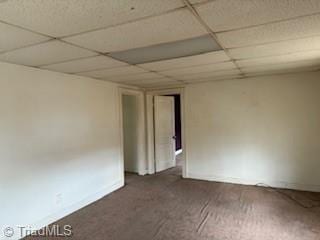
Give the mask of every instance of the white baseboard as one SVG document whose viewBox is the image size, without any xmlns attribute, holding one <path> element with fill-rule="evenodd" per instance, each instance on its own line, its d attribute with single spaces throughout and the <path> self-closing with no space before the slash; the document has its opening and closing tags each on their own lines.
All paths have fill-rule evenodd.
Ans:
<svg viewBox="0 0 320 240">
<path fill-rule="evenodd" d="M 187 173 L 186 179 L 187 178 L 199 180 L 211 181 L 228 183 L 246 185 L 250 185 L 265 184 L 271 187 L 277 188 L 288 189 L 303 191 L 320 192 L 320 185 L 313 185 L 294 183 L 290 183 L 278 181 L 255 180 L 242 179 L 238 178 L 227 177 L 215 176 L 201 175 L 199 174 Z"/>
<path fill-rule="evenodd" d="M 43 228 L 61 219 L 82 208 L 104 197 L 114 191 L 124 186 L 124 184 L 123 180 L 120 180 L 115 183 L 103 189 L 102 189 L 94 194 L 87 197 L 78 202 L 67 207 L 55 213 L 44 218 L 43 219 L 32 224 L 30 224 L 35 231 Z M 26 236 L 14 236 L 10 238 L 4 238 L 2 239 L 9 240 L 17 240 L 22 238 Z"/>
<path fill-rule="evenodd" d="M 140 170 L 138 174 L 138 175 L 143 176 L 148 174 L 148 171 L 146 170 Z"/>
</svg>

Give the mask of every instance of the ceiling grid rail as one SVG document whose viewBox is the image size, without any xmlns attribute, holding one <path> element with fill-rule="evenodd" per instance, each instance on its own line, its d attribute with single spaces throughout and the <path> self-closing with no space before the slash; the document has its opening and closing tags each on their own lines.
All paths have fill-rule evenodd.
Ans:
<svg viewBox="0 0 320 240">
<path fill-rule="evenodd" d="M 212 30 L 206 23 L 198 13 L 196 10 L 189 1 L 190 0 L 182 0 L 186 6 L 200 23 L 208 32 L 212 38 L 216 41 L 225 52 L 230 59 L 231 61 L 239 71 L 241 76 L 245 77 L 245 73 L 242 71 L 241 67 L 237 64 L 236 60 L 232 57 L 227 48 L 225 48 L 216 35 Z"/>
</svg>

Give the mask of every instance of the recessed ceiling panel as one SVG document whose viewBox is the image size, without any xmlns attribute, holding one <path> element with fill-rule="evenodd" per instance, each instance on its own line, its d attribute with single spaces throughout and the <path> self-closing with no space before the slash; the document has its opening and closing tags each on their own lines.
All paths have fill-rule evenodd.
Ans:
<svg viewBox="0 0 320 240">
<path fill-rule="evenodd" d="M 260 45 L 241 48 L 228 49 L 230 54 L 234 59 L 243 59 L 263 57 L 270 56 L 280 55 L 303 51 L 320 50 L 320 36 L 316 37 L 306 38 L 301 39 L 291 40 L 274 43 Z"/>
<path fill-rule="evenodd" d="M 105 29 L 87 33 L 67 38 L 65 40 L 87 48 L 102 52 L 113 52 L 149 46 L 163 43 L 176 41 L 193 38 L 207 34 L 205 30 L 190 12 L 186 9 L 182 9 L 162 15 L 133 22 Z"/>
<path fill-rule="evenodd" d="M 0 22 L 0 52 L 2 52 L 22 47 L 42 42 L 49 40 L 50 38 L 37 34 L 6 24 Z"/>
<path fill-rule="evenodd" d="M 306 17 L 293 20 L 275 23 L 245 29 L 222 33 L 218 34 L 218 37 L 224 46 L 228 48 L 232 48 L 249 46 L 280 41 L 295 39 L 315 36 L 319 35 L 320 23 L 320 14 Z"/>
<path fill-rule="evenodd" d="M 56 41 L 51 41 L 32 46 L 19 49 L 1 54 L 0 55 L 0 60 L 7 62 L 24 65 L 31 66 L 35 66 L 46 65 L 63 61 L 92 56 L 96 55 L 96 53 L 80 48 L 71 45 L 55 40 Z"/>
<path fill-rule="evenodd" d="M 237 67 L 231 62 L 224 62 L 222 63 L 210 64 L 192 67 L 176 69 L 164 71 L 161 72 L 163 75 L 175 77 L 183 75 L 199 73 L 205 72 L 209 72 L 225 70 L 230 69 L 234 69 Z"/>
<path fill-rule="evenodd" d="M 240 73 L 241 72 L 237 69 L 233 69 L 231 70 L 226 70 L 210 72 L 195 73 L 193 74 L 183 75 L 175 77 L 175 79 L 185 81 L 192 80 L 190 81 L 206 78 L 213 78 L 217 77 L 235 75 L 239 75 Z"/>
<path fill-rule="evenodd" d="M 247 27 L 250 26 L 257 25 L 294 18 L 296 17 L 308 15 L 320 12 L 320 0 L 214 0 L 207 3 L 196 6 L 196 9 L 200 15 L 211 28 L 215 32 Z"/>
<path fill-rule="evenodd" d="M 132 64 L 138 64 L 163 60 L 183 57 L 195 55 L 208 52 L 221 50 L 221 48 L 216 42 L 209 34 L 202 36 L 190 39 L 160 44 L 147 47 L 134 49 L 119 52 L 115 52 L 108 54 L 112 57 L 125 62 Z"/>
<path fill-rule="evenodd" d="M 215 52 L 206 53 L 187 57 L 177 58 L 169 60 L 160 61 L 142 64 L 138 66 L 150 70 L 157 71 L 161 71 L 165 70 L 181 68 L 194 66 L 221 62 L 228 61 L 230 60 L 228 56 L 226 55 L 224 51 L 213 51 Z"/>
<path fill-rule="evenodd" d="M 93 57 L 86 58 L 75 60 L 69 61 L 61 63 L 44 66 L 40 68 L 61 72 L 70 73 L 76 73 L 90 71 L 100 69 L 104 69 L 118 67 L 128 65 L 128 64 L 115 60 L 109 57 L 103 56 L 95 56 Z"/>
<path fill-rule="evenodd" d="M 145 17 L 166 12 L 183 6 L 181 0 L 93 0 L 10 0 L 0 4 L 0 19 L 32 30 L 56 37 L 66 36 L 99 28 L 107 27 Z"/>
<path fill-rule="evenodd" d="M 264 65 L 277 64 L 287 63 L 291 62 L 304 61 L 312 60 L 313 61 L 318 61 L 320 65 L 320 51 L 306 51 L 308 52 L 303 52 L 288 54 L 287 55 L 275 56 L 259 58 L 252 59 L 242 60 L 237 61 L 238 66 L 243 67 L 247 67 Z"/>
<path fill-rule="evenodd" d="M 137 74 L 147 72 L 147 71 L 137 67 L 133 66 L 128 66 L 124 67 L 120 67 L 108 69 L 99 70 L 86 72 L 78 73 L 78 75 L 86 76 L 95 78 L 104 79 L 110 78 L 116 76 L 126 75 Z"/>
<path fill-rule="evenodd" d="M 145 73 L 133 74 L 127 75 L 113 76 L 109 76 L 104 79 L 115 82 L 125 82 L 138 81 L 140 80 L 161 79 L 166 77 L 160 75 L 156 73 L 151 72 L 147 72 Z"/>
</svg>

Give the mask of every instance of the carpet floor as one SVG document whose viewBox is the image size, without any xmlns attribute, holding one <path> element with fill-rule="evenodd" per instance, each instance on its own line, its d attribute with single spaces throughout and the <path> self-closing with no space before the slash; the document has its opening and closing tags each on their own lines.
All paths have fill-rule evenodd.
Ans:
<svg viewBox="0 0 320 240">
<path fill-rule="evenodd" d="M 73 232 L 71 239 L 80 240 L 148 240 L 152 239 L 179 240 L 284 240 L 320 240 L 320 207 L 311 207 L 320 204 L 320 194 L 315 193 L 285 190 L 276 191 L 268 188 L 192 180 L 181 178 L 181 168 L 177 167 L 158 174 L 146 176 L 139 176 L 132 174 L 126 174 L 126 185 L 121 189 L 57 222 L 61 226 L 67 224 L 72 226 Z M 43 239 L 58 239 L 56 238 L 44 237 Z M 29 237 L 26 239 L 42 239 Z"/>
</svg>

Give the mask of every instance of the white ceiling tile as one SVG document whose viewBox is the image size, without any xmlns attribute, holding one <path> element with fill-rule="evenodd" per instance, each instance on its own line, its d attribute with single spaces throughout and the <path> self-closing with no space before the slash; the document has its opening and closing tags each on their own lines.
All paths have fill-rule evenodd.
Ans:
<svg viewBox="0 0 320 240">
<path fill-rule="evenodd" d="M 24 65 L 31 66 L 37 66 L 60 62 L 85 57 L 94 56 L 96 53 L 80 48 L 71 45 L 55 40 L 56 41 L 51 41 L 32 46 L 19 49 L 1 54 L 0 55 L 0 60 L 7 62 Z"/>
<path fill-rule="evenodd" d="M 185 84 L 183 83 L 178 81 L 163 79 L 161 79 L 161 80 L 145 82 L 141 83 L 134 83 L 132 82 L 128 83 L 128 84 L 140 87 L 147 88 L 167 87 L 176 86 L 180 86 Z"/>
<path fill-rule="evenodd" d="M 266 76 L 271 75 L 287 74 L 294 73 L 298 73 L 310 71 L 314 71 L 316 69 L 308 67 L 304 67 L 302 68 L 294 68 L 280 69 L 276 70 L 262 71 L 257 71 L 259 72 L 254 71 L 246 73 L 245 76 L 248 77 Z"/>
<path fill-rule="evenodd" d="M 133 66 L 127 66 L 125 67 L 120 67 L 108 69 L 99 70 L 86 72 L 78 73 L 77 75 L 87 76 L 90 77 L 104 79 L 110 78 L 116 76 L 126 75 L 137 74 L 147 72 L 146 70 Z"/>
<path fill-rule="evenodd" d="M 252 59 L 242 60 L 237 61 L 238 66 L 243 67 L 247 67 L 263 65 L 268 64 L 266 65 L 275 64 L 288 63 L 292 62 L 303 61 L 313 60 L 316 62 L 317 60 L 320 64 L 320 50 L 318 51 L 311 51 L 295 53 L 284 55 L 279 56 L 275 56 L 259 58 Z"/>
<path fill-rule="evenodd" d="M 0 22 L 0 52 L 2 52 L 22 47 L 30 45 L 35 44 L 49 40 L 50 38 L 28 31 L 24 30 L 20 28 L 16 27 L 3 23 Z"/>
<path fill-rule="evenodd" d="M 117 82 L 128 82 L 146 80 L 152 80 L 161 79 L 165 78 L 165 77 L 155 73 L 151 72 L 147 72 L 145 73 L 133 74 L 127 75 L 113 76 L 109 76 L 105 78 L 107 80 Z"/>
<path fill-rule="evenodd" d="M 235 0 L 214 0 L 207 3 L 196 6 L 196 9 L 200 15 L 213 31 L 217 32 L 240 28 L 283 20 L 312 14 L 320 12 L 320 0 L 247 0 L 243 1 Z"/>
<path fill-rule="evenodd" d="M 181 84 L 181 82 L 173 80 L 172 79 L 163 77 L 164 78 L 150 79 L 143 79 L 132 81 L 124 82 L 122 83 L 126 84 L 139 87 L 149 87 L 162 85 L 163 86 L 169 86 L 173 84 Z"/>
<path fill-rule="evenodd" d="M 287 54 L 296 52 L 314 50 L 320 50 L 320 36 L 308 38 L 284 41 L 280 42 L 261 45 L 239 48 L 229 49 L 230 55 L 235 59 L 243 59 L 263 57 L 270 56 Z"/>
<path fill-rule="evenodd" d="M 244 77 L 238 74 L 237 75 L 233 75 L 219 76 L 210 77 L 206 78 L 196 79 L 187 80 L 184 82 L 189 83 L 198 83 L 202 82 L 215 81 L 227 80 L 240 78 Z"/>
<path fill-rule="evenodd" d="M 209 72 L 197 73 L 185 75 L 175 77 L 175 79 L 185 81 L 192 80 L 197 80 L 205 78 L 224 77 L 222 76 L 239 75 L 240 73 L 241 72 L 237 69 L 234 69 L 230 70 L 226 70 L 213 72 Z"/>
<path fill-rule="evenodd" d="M 0 20 L 8 22 L 52 36 L 57 37 L 65 36 L 82 32 L 94 29 L 107 27 L 145 17 L 169 11 L 173 9 L 183 7 L 182 0 L 92 0 L 70 0 L 66 1 L 60 0 L 10 0 L 0 4 Z"/>
<path fill-rule="evenodd" d="M 192 4 L 195 4 L 207 2 L 212 1 L 210 0 L 190 0 L 188 1 Z"/>
<path fill-rule="evenodd" d="M 250 77 L 267 76 L 271 75 L 290 74 L 297 73 L 310 72 L 319 71 L 320 69 L 315 67 L 298 67 L 300 68 L 294 67 L 290 67 L 292 68 L 280 69 L 264 71 L 255 71 L 249 72 L 245 74 L 246 77 Z"/>
<path fill-rule="evenodd" d="M 61 72 L 70 73 L 76 73 L 90 71 L 100 69 L 104 69 L 123 66 L 129 65 L 125 63 L 118 61 L 106 56 L 95 56 L 93 57 L 86 58 L 75 60 L 49 65 L 47 65 L 40 68 Z"/>
<path fill-rule="evenodd" d="M 148 46 L 163 43 L 181 40 L 195 37 L 207 34 L 205 30 L 190 12 L 186 9 L 183 9 L 162 15 L 137 21 L 101 30 L 82 34 L 64 39 L 66 41 L 91 49 L 102 52 L 112 52 Z"/>
<path fill-rule="evenodd" d="M 222 62 L 230 60 L 230 59 L 226 54 L 224 51 L 217 51 L 213 52 L 197 55 L 187 57 L 177 58 L 168 60 L 153 62 L 139 65 L 141 66 L 141 67 L 149 70 L 158 71 L 181 68 L 200 65 L 214 63 Z"/>
<path fill-rule="evenodd" d="M 192 74 L 205 72 L 209 72 L 225 70 L 230 69 L 234 69 L 237 67 L 231 62 L 224 62 L 222 63 L 210 64 L 192 67 L 176 69 L 164 71 L 161 72 L 161 74 L 168 76 L 176 77 L 178 76 Z"/>
<path fill-rule="evenodd" d="M 280 64 L 275 64 L 256 66 L 246 67 L 242 68 L 242 71 L 247 74 L 250 73 L 263 73 L 284 72 L 293 70 L 297 70 L 301 71 L 304 70 L 316 69 L 320 68 L 320 62 L 317 60 L 312 60 L 310 61 L 301 61 L 288 63 Z"/>
<path fill-rule="evenodd" d="M 175 80 L 165 77 L 161 77 L 163 78 L 158 78 L 146 79 L 132 80 L 127 82 L 127 83 L 138 84 L 149 84 L 163 82 L 176 82 Z"/>
<path fill-rule="evenodd" d="M 320 23 L 320 14 L 292 20 L 275 23 L 244 29 L 221 33 L 217 35 L 224 47 L 231 48 L 242 47 L 280 41 L 295 39 L 315 36 L 319 35 Z"/>
</svg>

